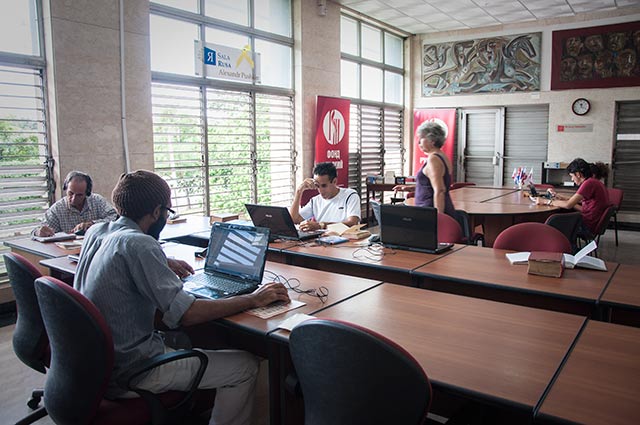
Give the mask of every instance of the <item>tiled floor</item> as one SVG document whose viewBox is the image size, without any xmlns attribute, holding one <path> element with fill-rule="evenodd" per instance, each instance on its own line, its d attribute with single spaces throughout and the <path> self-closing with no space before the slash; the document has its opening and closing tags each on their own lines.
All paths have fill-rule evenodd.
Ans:
<svg viewBox="0 0 640 425">
<path fill-rule="evenodd" d="M 2 389 L 0 389 L 0 412 L 2 412 L 1 423 L 13 423 L 18 419 L 29 413 L 26 402 L 31 390 L 37 387 L 42 387 L 45 377 L 23 365 L 15 356 L 12 349 L 11 341 L 14 325 L 4 326 L 0 328 L 0 367 L 2 371 Z M 600 258 L 605 260 L 628 264 L 640 264 L 640 232 L 632 231 L 619 231 L 619 247 L 615 246 L 614 230 L 609 229 L 602 238 L 598 252 Z M 265 375 L 262 370 L 262 387 L 257 401 L 258 406 L 262 405 L 264 410 L 266 399 Z M 53 424 L 50 418 L 42 418 L 37 424 Z M 265 424 L 268 420 L 263 416 L 255 419 L 257 424 Z"/>
</svg>

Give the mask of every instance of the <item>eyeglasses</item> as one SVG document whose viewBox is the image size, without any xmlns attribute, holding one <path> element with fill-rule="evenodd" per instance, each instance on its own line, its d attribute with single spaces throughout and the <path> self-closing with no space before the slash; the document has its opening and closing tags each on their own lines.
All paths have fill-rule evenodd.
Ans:
<svg viewBox="0 0 640 425">
<path fill-rule="evenodd" d="M 327 187 L 330 184 L 328 183 L 321 183 L 323 184 L 314 181 L 314 184 L 316 188 L 323 188 L 323 189 Z"/>
<path fill-rule="evenodd" d="M 168 207 L 161 207 L 164 209 L 168 211 L 171 215 L 175 215 L 177 213 L 174 210 Z"/>
</svg>

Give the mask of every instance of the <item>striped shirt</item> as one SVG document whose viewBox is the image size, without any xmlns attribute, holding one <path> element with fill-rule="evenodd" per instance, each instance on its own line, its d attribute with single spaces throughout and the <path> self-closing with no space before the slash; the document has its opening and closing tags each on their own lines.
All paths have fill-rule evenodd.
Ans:
<svg viewBox="0 0 640 425">
<path fill-rule="evenodd" d="M 86 198 L 82 211 L 79 211 L 70 205 L 67 197 L 64 197 L 56 202 L 45 212 L 45 216 L 41 225 L 46 225 L 51 228 L 56 232 L 62 232 L 71 233 L 74 228 L 80 223 L 93 221 L 94 223 L 112 221 L 116 220 L 118 216 L 117 211 L 109 204 L 105 198 L 98 194 L 92 194 Z"/>
<path fill-rule="evenodd" d="M 156 309 L 160 311 L 164 323 L 171 328 L 179 326 L 182 317 L 196 299 L 182 289 L 182 282 L 168 266 L 166 257 L 158 241 L 141 231 L 137 223 L 126 217 L 120 217 L 117 221 L 96 224 L 88 230 L 83 244 L 73 286 L 94 303 L 105 319 L 112 332 L 115 352 L 114 367 L 109 390 L 109 395 L 118 395 L 116 382 L 122 372 L 138 361 L 164 352 L 164 344 L 160 335 L 154 331 L 154 317 Z"/>
</svg>

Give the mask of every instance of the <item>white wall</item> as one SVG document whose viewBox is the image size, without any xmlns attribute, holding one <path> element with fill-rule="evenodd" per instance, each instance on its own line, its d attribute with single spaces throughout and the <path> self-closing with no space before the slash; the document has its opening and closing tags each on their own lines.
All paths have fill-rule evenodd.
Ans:
<svg viewBox="0 0 640 425">
<path fill-rule="evenodd" d="M 623 15 L 610 12 L 583 16 L 579 19 L 555 19 L 534 23 L 505 26 L 488 30 L 461 31 L 420 35 L 412 38 L 411 77 L 412 96 L 411 101 L 412 108 L 454 108 L 488 106 L 501 106 L 535 104 L 549 104 L 549 130 L 548 161 L 569 161 L 576 157 L 581 157 L 591 162 L 598 161 L 611 162 L 614 143 L 615 101 L 640 100 L 640 87 L 632 87 L 605 89 L 590 89 L 550 91 L 552 31 L 612 24 L 640 20 L 640 8 L 626 10 Z M 436 43 L 489 37 L 494 36 L 525 33 L 542 31 L 541 88 L 540 92 L 422 97 L 421 52 L 423 43 Z M 579 117 L 571 113 L 571 106 L 574 100 L 581 96 L 591 101 L 591 110 L 587 115 Z M 593 124 L 593 133 L 558 133 L 557 126 L 561 124 Z"/>
</svg>

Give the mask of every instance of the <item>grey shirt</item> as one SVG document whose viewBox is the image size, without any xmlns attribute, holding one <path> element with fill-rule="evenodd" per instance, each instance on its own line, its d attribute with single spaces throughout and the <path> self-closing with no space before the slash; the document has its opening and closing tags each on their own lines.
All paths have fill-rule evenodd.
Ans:
<svg viewBox="0 0 640 425">
<path fill-rule="evenodd" d="M 152 237 L 143 233 L 136 222 L 121 216 L 117 221 L 96 224 L 87 231 L 81 253 L 73 286 L 94 303 L 104 317 L 113 335 L 115 355 L 114 369 L 111 380 L 111 388 L 122 372 L 136 362 L 164 352 L 164 341 L 154 330 L 154 317 L 156 309 L 161 312 L 163 321 L 170 329 L 179 326 L 182 317 L 196 299 L 183 290 L 181 281 L 167 265 L 167 259 L 160 244 Z"/>
</svg>

